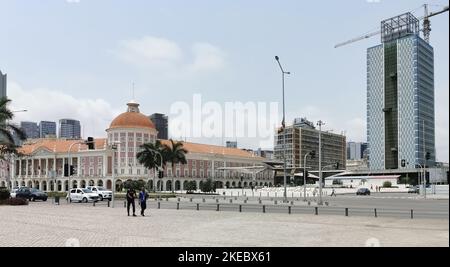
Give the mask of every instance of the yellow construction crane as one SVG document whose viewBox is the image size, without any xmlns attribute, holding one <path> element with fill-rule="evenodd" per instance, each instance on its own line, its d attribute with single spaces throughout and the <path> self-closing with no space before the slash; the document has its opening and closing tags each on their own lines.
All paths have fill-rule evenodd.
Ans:
<svg viewBox="0 0 450 267">
<path fill-rule="evenodd" d="M 418 18 L 418 20 L 423 20 L 423 27 L 421 31 L 423 32 L 424 40 L 429 43 L 430 41 L 431 24 L 430 19 L 432 17 L 449 11 L 449 6 L 444 7 L 441 11 L 433 12 L 429 13 L 428 10 L 428 6 L 429 5 L 425 4 L 423 5 L 425 13 L 422 17 Z M 358 41 L 370 38 L 377 35 L 381 34 L 383 32 L 380 30 L 375 32 L 369 33 L 364 35 L 335 45 L 335 49 Z"/>
</svg>

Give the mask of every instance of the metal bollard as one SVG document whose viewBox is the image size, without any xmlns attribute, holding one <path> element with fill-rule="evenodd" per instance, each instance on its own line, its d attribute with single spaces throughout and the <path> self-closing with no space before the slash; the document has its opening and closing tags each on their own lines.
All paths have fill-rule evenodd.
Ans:
<svg viewBox="0 0 450 267">
<path fill-rule="evenodd" d="M 204 204 L 206 200 L 205 199 L 204 197 L 202 200 L 202 201 Z"/>
<path fill-rule="evenodd" d="M 266 211 L 266 208 L 264 204 L 263 206 L 263 213 L 267 212 Z"/>
<path fill-rule="evenodd" d="M 308 206 L 312 205 L 311 204 L 309 200 L 308 202 Z"/>
<path fill-rule="evenodd" d="M 414 217 L 414 214 L 412 213 L 414 213 L 412 208 L 411 211 L 411 219 L 415 218 Z"/>
<path fill-rule="evenodd" d="M 315 215 L 318 215 L 318 207 L 315 207 Z"/>
<path fill-rule="evenodd" d="M 377 218 L 377 209 L 375 207 L 374 212 L 375 218 Z"/>
<path fill-rule="evenodd" d="M 192 200 L 194 199 L 190 198 L 190 202 L 194 201 Z"/>
<path fill-rule="evenodd" d="M 229 201 L 231 204 L 233 200 L 231 199 Z"/>
<path fill-rule="evenodd" d="M 262 204 L 262 200 L 260 198 L 259 200 L 259 204 Z"/>
<path fill-rule="evenodd" d="M 290 204 L 293 205 L 294 205 L 294 201 L 291 201 Z"/>
<path fill-rule="evenodd" d="M 198 212 L 199 210 L 199 204 L 198 202 L 196 206 L 198 207 L 196 207 Z"/>
<path fill-rule="evenodd" d="M 216 211 L 219 211 L 220 209 L 220 204 L 217 204 L 217 208 Z"/>
<path fill-rule="evenodd" d="M 274 204 L 277 205 L 277 200 L 276 201 L 275 199 Z"/>
<path fill-rule="evenodd" d="M 95 208 L 95 205 L 96 201 L 93 201 L 93 205 Z"/>
<path fill-rule="evenodd" d="M 247 202 L 247 200 L 244 200 L 244 204 L 248 203 Z"/>
<path fill-rule="evenodd" d="M 180 204 L 181 203 L 177 202 L 177 210 L 179 210 Z"/>
<path fill-rule="evenodd" d="M 291 214 L 291 206 L 288 206 L 288 214 Z"/>
<path fill-rule="evenodd" d="M 158 202 L 158 209 L 160 209 L 160 202 Z"/>
<path fill-rule="evenodd" d="M 348 208 L 345 208 L 345 216 L 349 217 L 348 216 Z"/>
<path fill-rule="evenodd" d="M 180 202 L 180 198 L 176 199 L 179 201 L 177 202 Z"/>
<path fill-rule="evenodd" d="M 166 201 L 168 201 L 168 198 L 166 198 Z"/>
<path fill-rule="evenodd" d="M 219 199 L 216 199 L 216 203 L 219 203 Z"/>
<path fill-rule="evenodd" d="M 108 198 L 107 207 L 110 207 L 110 200 Z"/>
<path fill-rule="evenodd" d="M 239 205 L 239 212 L 242 212 L 242 205 Z"/>
<path fill-rule="evenodd" d="M 292 199 L 294 197 L 294 193 L 292 191 Z"/>
<path fill-rule="evenodd" d="M 126 208 L 126 201 L 122 202 L 124 203 L 124 208 Z"/>
</svg>

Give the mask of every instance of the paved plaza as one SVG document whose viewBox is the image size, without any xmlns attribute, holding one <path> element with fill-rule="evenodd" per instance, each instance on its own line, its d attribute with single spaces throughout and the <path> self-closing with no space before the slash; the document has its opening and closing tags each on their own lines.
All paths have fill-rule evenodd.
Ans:
<svg viewBox="0 0 450 267">
<path fill-rule="evenodd" d="M 79 204 L 68 204 L 54 205 L 50 202 L 36 202 L 26 206 L 0 206 L 0 246 L 85 246 L 89 247 L 118 246 L 152 246 L 156 247 L 193 246 L 209 246 L 220 247 L 243 246 L 255 247 L 260 246 L 412 246 L 449 246 L 449 219 L 412 219 L 332 216 L 319 216 L 304 214 L 250 213 L 163 209 L 149 209 L 146 217 L 127 217 L 124 207 L 109 208 L 105 205 Z"/>
</svg>

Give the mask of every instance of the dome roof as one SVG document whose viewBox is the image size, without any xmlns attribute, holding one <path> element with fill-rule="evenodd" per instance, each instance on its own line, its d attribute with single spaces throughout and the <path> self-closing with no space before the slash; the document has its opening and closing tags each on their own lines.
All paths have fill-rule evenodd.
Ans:
<svg viewBox="0 0 450 267">
<path fill-rule="evenodd" d="M 146 116 L 140 113 L 138 108 L 139 104 L 134 101 L 130 101 L 127 105 L 128 105 L 128 111 L 119 115 L 112 121 L 109 128 L 111 129 L 122 128 L 140 128 L 155 129 L 153 122 Z"/>
</svg>

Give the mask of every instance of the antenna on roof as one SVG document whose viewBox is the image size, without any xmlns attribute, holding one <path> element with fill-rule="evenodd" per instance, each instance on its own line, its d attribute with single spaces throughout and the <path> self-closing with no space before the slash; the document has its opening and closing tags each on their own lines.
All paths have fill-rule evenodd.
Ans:
<svg viewBox="0 0 450 267">
<path fill-rule="evenodd" d="M 136 83 L 132 82 L 132 100 L 135 100 L 135 84 Z"/>
</svg>

